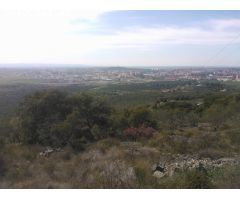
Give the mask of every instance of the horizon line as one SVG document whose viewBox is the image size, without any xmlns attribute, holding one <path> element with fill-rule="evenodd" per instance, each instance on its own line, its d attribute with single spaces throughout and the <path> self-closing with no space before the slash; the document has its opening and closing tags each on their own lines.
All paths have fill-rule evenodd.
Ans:
<svg viewBox="0 0 240 200">
<path fill-rule="evenodd" d="M 240 66 L 240 65 L 208 65 L 210 66 L 202 65 L 98 65 L 88 64 L 68 63 L 0 63 L 0 68 L 4 68 L 4 66 L 9 67 L 19 67 L 23 68 L 25 67 L 29 68 L 30 66 L 37 67 L 44 67 L 48 66 L 49 68 L 54 67 L 68 67 L 66 66 L 72 67 L 72 66 L 76 67 L 85 68 L 89 67 L 90 68 L 123 68 L 175 68 L 173 67 L 182 68 L 225 68 L 223 67 L 230 68 L 239 68 Z"/>
</svg>

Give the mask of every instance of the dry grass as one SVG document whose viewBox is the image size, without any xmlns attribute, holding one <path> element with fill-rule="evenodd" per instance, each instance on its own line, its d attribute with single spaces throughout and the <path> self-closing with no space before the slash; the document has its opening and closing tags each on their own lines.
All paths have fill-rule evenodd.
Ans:
<svg viewBox="0 0 240 200">
<path fill-rule="evenodd" d="M 147 142 L 140 143 L 128 142 L 128 143 L 113 139 L 106 139 L 90 145 L 85 151 L 76 154 L 71 148 L 67 147 L 61 152 L 54 152 L 48 157 L 40 157 L 38 153 L 44 149 L 42 146 L 25 146 L 17 144 L 11 145 L 7 145 L 2 148 L 0 159 L 0 167 L 1 175 L 0 188 L 173 188 L 184 187 L 183 176 L 182 174 L 169 178 L 164 178 L 159 180 L 152 176 L 152 165 L 157 162 L 162 160 L 163 162 L 171 158 L 172 154 L 166 153 L 166 149 L 171 147 L 166 147 L 162 140 L 167 135 L 159 134 L 149 141 L 149 145 Z M 239 187 L 239 168 L 227 168 L 222 171 L 214 174 L 214 183 L 215 187 L 224 188 L 232 188 Z M 214 150 L 210 149 L 212 155 Z"/>
</svg>

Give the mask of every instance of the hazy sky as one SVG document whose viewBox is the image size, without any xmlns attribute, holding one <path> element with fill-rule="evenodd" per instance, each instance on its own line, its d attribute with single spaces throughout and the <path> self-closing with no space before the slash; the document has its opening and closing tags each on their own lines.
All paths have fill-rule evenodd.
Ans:
<svg viewBox="0 0 240 200">
<path fill-rule="evenodd" d="M 7 63 L 41 63 L 64 64 L 112 65 L 115 66 L 129 65 L 134 66 L 189 65 L 196 65 L 200 66 L 211 65 L 240 65 L 240 11 L 114 11 L 110 12 L 80 11 L 55 11 L 51 10 L 33 11 L 0 11 L 0 64 Z"/>
</svg>

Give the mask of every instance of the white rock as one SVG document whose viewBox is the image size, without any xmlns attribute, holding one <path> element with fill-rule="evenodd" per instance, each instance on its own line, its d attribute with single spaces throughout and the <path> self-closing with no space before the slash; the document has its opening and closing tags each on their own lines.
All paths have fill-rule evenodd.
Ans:
<svg viewBox="0 0 240 200">
<path fill-rule="evenodd" d="M 157 171 L 153 173 L 153 176 L 157 178 L 161 178 L 165 176 L 165 173 L 158 171 Z"/>
</svg>

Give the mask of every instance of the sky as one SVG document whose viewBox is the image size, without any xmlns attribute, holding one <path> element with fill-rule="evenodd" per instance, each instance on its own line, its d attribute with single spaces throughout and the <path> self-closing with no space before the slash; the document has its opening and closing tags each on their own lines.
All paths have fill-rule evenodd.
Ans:
<svg viewBox="0 0 240 200">
<path fill-rule="evenodd" d="M 240 66 L 240 11 L 169 11 L 139 10 L 135 11 L 131 10 L 117 11 L 43 10 L 32 11 L 28 10 L 0 10 L 0 64 L 10 64 L 19 63 L 34 64 L 78 64 L 100 66 Z"/>
</svg>

